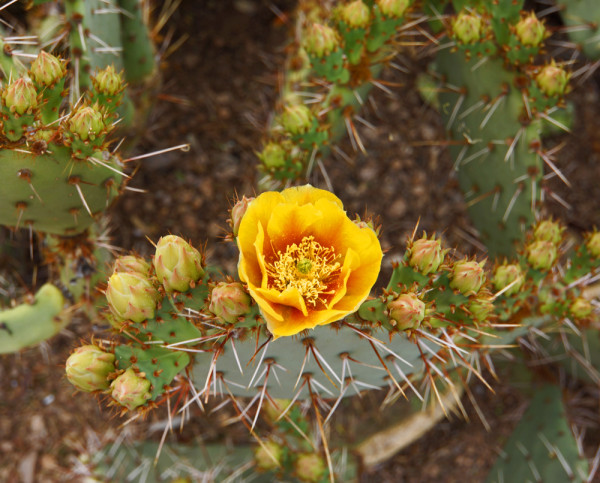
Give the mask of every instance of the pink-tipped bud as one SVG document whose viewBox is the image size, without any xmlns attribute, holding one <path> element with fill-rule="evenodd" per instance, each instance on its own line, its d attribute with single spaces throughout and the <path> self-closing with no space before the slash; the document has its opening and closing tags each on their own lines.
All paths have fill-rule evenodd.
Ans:
<svg viewBox="0 0 600 483">
<path fill-rule="evenodd" d="M 107 389 L 109 386 L 108 375 L 116 370 L 114 364 L 115 358 L 114 354 L 103 351 L 95 345 L 84 345 L 76 349 L 68 358 L 66 362 L 66 374 L 68 381 L 81 391 L 90 392 Z"/>
<path fill-rule="evenodd" d="M 92 79 L 94 88 L 98 93 L 110 96 L 120 93 L 125 87 L 123 80 L 120 74 L 116 72 L 114 66 L 110 65 L 104 69 L 99 71 Z"/>
<path fill-rule="evenodd" d="M 44 51 L 40 51 L 36 59 L 32 63 L 30 69 L 30 74 L 35 82 L 47 86 L 52 86 L 66 76 L 66 68 L 58 58 Z"/>
<path fill-rule="evenodd" d="M 232 229 L 233 235 L 237 236 L 239 231 L 239 227 L 241 223 L 243 217 L 246 212 L 249 205 L 254 198 L 254 197 L 248 198 L 244 196 L 234 206 L 231 211 L 231 215 L 230 222 Z"/>
<path fill-rule="evenodd" d="M 540 240 L 536 240 L 526 246 L 526 256 L 529 263 L 535 270 L 549 270 L 552 266 L 556 259 L 558 254 L 556 245 L 550 241 Z"/>
<path fill-rule="evenodd" d="M 89 140 L 95 140 L 97 136 L 104 132 L 105 128 L 104 117 L 103 115 L 96 106 L 81 106 L 70 118 L 68 121 L 68 128 L 71 133 L 76 135 L 80 139 L 84 141 Z"/>
<path fill-rule="evenodd" d="M 283 447 L 279 444 L 271 440 L 269 440 L 257 446 L 254 452 L 255 463 L 258 468 L 263 471 L 273 471 L 280 467 L 283 461 L 284 451 Z"/>
<path fill-rule="evenodd" d="M 150 389 L 151 383 L 146 379 L 142 373 L 138 374 L 130 367 L 125 372 L 120 375 L 111 383 L 112 395 L 113 399 L 123 406 L 130 410 L 134 409 L 145 404 L 151 397 Z"/>
<path fill-rule="evenodd" d="M 588 237 L 585 244 L 588 251 L 592 257 L 596 258 L 600 258 L 600 232 L 592 232 Z"/>
<path fill-rule="evenodd" d="M 422 238 L 415 241 L 410 248 L 410 255 L 409 262 L 410 266 L 416 269 L 421 273 L 425 275 L 437 271 L 439 267 L 443 262 L 446 251 L 442 249 L 440 240 L 432 239 Z"/>
<path fill-rule="evenodd" d="M 155 312 L 159 295 L 157 290 L 145 276 L 135 272 L 116 272 L 109 278 L 107 288 L 105 293 L 111 312 L 119 319 L 123 321 L 128 320 L 138 323 L 154 317 Z"/>
<path fill-rule="evenodd" d="M 341 7 L 339 12 L 342 21 L 352 28 L 365 28 L 369 25 L 370 19 L 370 8 L 361 0 L 356 0 Z"/>
<path fill-rule="evenodd" d="M 11 113 L 15 113 L 22 115 L 26 113 L 30 114 L 38 105 L 37 93 L 32 81 L 27 78 L 22 77 L 17 79 L 7 86 L 2 94 L 2 98 L 5 106 L 9 109 Z"/>
<path fill-rule="evenodd" d="M 113 273 L 118 272 L 122 272 L 137 273 L 145 277 L 150 277 L 151 264 L 142 258 L 131 255 L 127 255 L 116 258 L 114 265 Z"/>
<path fill-rule="evenodd" d="M 556 65 L 553 60 L 553 62 L 547 65 L 542 68 L 535 78 L 537 84 L 540 90 L 548 97 L 563 96 L 567 91 L 570 74 L 561 67 Z"/>
<path fill-rule="evenodd" d="M 506 296 L 509 296 L 518 293 L 524 282 L 524 276 L 521 267 L 517 264 L 505 264 L 497 267 L 494 273 L 493 280 L 493 285 L 497 291 L 501 291 L 510 285 L 508 289 L 503 292 Z"/>
<path fill-rule="evenodd" d="M 483 267 L 486 262 L 466 261 L 460 261 L 454 264 L 452 274 L 452 278 L 450 282 L 450 287 L 457 290 L 465 296 L 476 294 L 480 289 L 485 281 L 485 273 Z"/>
<path fill-rule="evenodd" d="M 175 291 L 182 292 L 188 291 L 193 284 L 202 278 L 204 274 L 204 270 L 202 266 L 202 257 L 199 251 L 194 248 L 182 238 L 174 235 L 169 235 L 161 237 L 157 244 L 153 261 L 157 277 L 164 287 L 167 292 L 171 292 Z"/>
<path fill-rule="evenodd" d="M 306 453 L 298 455 L 298 456 L 294 465 L 295 474 L 301 481 L 315 483 L 320 482 L 326 475 L 327 467 L 323 458 L 318 453 Z"/>
<path fill-rule="evenodd" d="M 221 282 L 211 291 L 211 299 L 209 309 L 212 313 L 229 323 L 234 323 L 238 321 L 239 317 L 249 313 L 251 309 L 252 301 L 251 297 L 244 289 L 243 285 L 238 282 L 229 283 Z"/>
<path fill-rule="evenodd" d="M 320 58 L 326 56 L 336 49 L 337 49 L 340 44 L 336 31 L 331 27 L 317 23 L 313 23 L 307 30 L 304 35 L 303 46 L 306 51 L 310 54 Z"/>
<path fill-rule="evenodd" d="M 529 14 L 523 15 L 519 22 L 515 26 L 515 32 L 521 44 L 527 46 L 536 47 L 540 45 L 546 36 L 546 30 L 544 24 L 536 16 L 533 11 Z"/>
<path fill-rule="evenodd" d="M 577 297 L 570 306 L 569 309 L 570 314 L 576 319 L 583 319 L 588 317 L 592 314 L 593 308 L 592 304 L 586 299 L 582 297 Z"/>
<path fill-rule="evenodd" d="M 474 321 L 478 323 L 484 322 L 493 313 L 495 308 L 491 300 L 487 298 L 475 298 L 470 300 L 468 305 L 468 309 L 472 316 Z"/>
<path fill-rule="evenodd" d="M 562 236 L 564 229 L 560 224 L 551 220 L 545 220 L 536 225 L 534 232 L 534 236 L 535 240 L 539 240 L 548 241 L 555 244 L 559 244 L 562 239 Z"/>
<path fill-rule="evenodd" d="M 283 146 L 277 143 L 268 143 L 263 149 L 263 150 L 258 156 L 264 166 L 268 169 L 276 169 L 284 167 L 286 163 L 287 153 Z"/>
<path fill-rule="evenodd" d="M 305 104 L 294 104 L 292 105 L 287 105 L 280 116 L 280 121 L 281 125 L 285 131 L 293 135 L 302 134 L 308 131 L 312 127 L 314 116 L 310 109 Z"/>
<path fill-rule="evenodd" d="M 415 329 L 418 328 L 425 317 L 425 303 L 414 294 L 410 293 L 400 295 L 395 299 L 387 303 L 387 308 L 392 324 L 401 330 Z"/>
<path fill-rule="evenodd" d="M 376 0 L 376 3 L 382 13 L 387 17 L 399 18 L 403 16 L 406 10 L 409 6 L 412 0 Z"/>
<path fill-rule="evenodd" d="M 456 17 L 452 23 L 453 36 L 460 44 L 473 44 L 479 42 L 483 37 L 483 21 L 481 16 L 468 12 L 470 11 L 462 10 Z"/>
</svg>

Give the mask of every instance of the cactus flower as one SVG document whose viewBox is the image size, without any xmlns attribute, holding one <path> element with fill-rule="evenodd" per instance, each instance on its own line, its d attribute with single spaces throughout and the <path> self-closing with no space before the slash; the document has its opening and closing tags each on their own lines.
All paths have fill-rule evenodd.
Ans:
<svg viewBox="0 0 600 483">
<path fill-rule="evenodd" d="M 115 358 L 114 354 L 103 351 L 95 345 L 84 345 L 76 349 L 69 357 L 66 362 L 66 375 L 69 382 L 79 389 L 86 392 L 91 392 L 99 390 L 106 390 L 109 386 L 108 375 L 116 370 L 114 364 Z"/>
<path fill-rule="evenodd" d="M 459 261 L 454 265 L 450 283 L 450 287 L 457 290 L 466 296 L 476 294 L 480 289 L 485 281 L 485 273 L 483 267 L 485 262 L 467 261 Z"/>
<path fill-rule="evenodd" d="M 89 139 L 93 140 L 104 131 L 105 127 L 103 115 L 96 106 L 81 106 L 70 118 L 68 121 L 68 125 L 69 131 L 77 136 L 82 140 L 85 141 Z"/>
<path fill-rule="evenodd" d="M 108 279 L 108 286 L 105 292 L 109 307 L 112 313 L 120 320 L 130 320 L 138 323 L 150 318 L 153 318 L 157 304 L 158 296 L 158 292 L 148 279 L 148 278 L 139 273 L 131 272 L 116 272 Z"/>
<path fill-rule="evenodd" d="M 151 383 L 145 378 L 143 374 L 137 374 L 132 368 L 128 368 L 125 372 L 120 375 L 111 383 L 112 395 L 113 399 L 123 406 L 130 410 L 134 409 L 145 404 L 151 397 L 150 389 Z"/>
<path fill-rule="evenodd" d="M 211 299 L 209 309 L 212 313 L 229 323 L 233 323 L 237 322 L 238 318 L 250 312 L 251 308 L 252 299 L 244 289 L 243 285 L 237 282 L 231 283 L 220 282 L 211 292 Z"/>
<path fill-rule="evenodd" d="M 493 279 L 492 281 L 495 288 L 499 292 L 511 284 L 514 284 L 503 293 L 507 296 L 517 294 L 524 282 L 523 272 L 520 266 L 516 264 L 505 264 L 497 267 L 494 273 Z"/>
<path fill-rule="evenodd" d="M 552 266 L 558 255 L 556 245 L 550 241 L 540 240 L 536 240 L 526 246 L 526 256 L 528 261 L 533 268 L 537 270 L 549 270 Z"/>
<path fill-rule="evenodd" d="M 448 250 L 442 250 L 441 244 L 440 240 L 432 239 L 428 239 L 424 237 L 413 242 L 409 249 L 410 254 L 409 261 L 409 265 L 414 268 L 424 275 L 437 271 L 444 259 L 445 254 Z"/>
<path fill-rule="evenodd" d="M 66 75 L 66 68 L 60 60 L 54 56 L 44 51 L 40 51 L 37 58 L 32 63 L 30 69 L 31 75 L 36 83 L 45 85 L 46 86 L 52 86 Z"/>
<path fill-rule="evenodd" d="M 396 323 L 396 327 L 402 330 L 418 328 L 425 316 L 425 303 L 414 294 L 410 293 L 406 293 L 399 296 L 387 304 L 387 308 L 389 313 L 389 318 Z"/>
<path fill-rule="evenodd" d="M 156 249 L 153 261 L 157 277 L 163 285 L 166 291 L 170 292 L 175 291 L 184 292 L 190 289 L 193 284 L 203 277 L 204 271 L 202 264 L 202 256 L 199 251 L 194 248 L 182 238 L 174 235 L 169 235 L 161 237 L 156 245 Z"/>
<path fill-rule="evenodd" d="M 232 228 L 233 235 L 237 236 L 239 229 L 240 224 L 243 217 L 247 209 L 249 204 L 255 197 L 248 198 L 244 195 L 233 207 L 231 211 L 230 223 Z"/>
<path fill-rule="evenodd" d="M 370 17 L 370 8 L 361 0 L 357 0 L 345 5 L 340 8 L 340 14 L 341 18 L 346 24 L 352 28 L 365 28 L 369 25 Z"/>
<path fill-rule="evenodd" d="M 16 113 L 20 115 L 27 113 L 29 113 L 38 106 L 37 93 L 32 81 L 27 78 L 22 77 L 17 79 L 7 86 L 2 95 L 5 106 L 9 109 L 11 113 Z"/>
<path fill-rule="evenodd" d="M 570 74 L 561 67 L 556 65 L 554 61 L 542 68 L 535 78 L 537 84 L 540 90 L 548 97 L 563 96 L 567 91 Z"/>
<path fill-rule="evenodd" d="M 119 257 L 115 260 L 113 272 L 124 272 L 137 273 L 145 277 L 149 277 L 152 266 L 147 261 L 142 258 L 132 255 L 126 255 Z"/>
<path fill-rule="evenodd" d="M 339 199 L 327 191 L 306 185 L 277 192 L 264 192 L 251 202 L 241 222 L 237 239 L 240 255 L 238 270 L 241 281 L 247 284 L 249 292 L 257 303 L 269 330 L 275 337 L 293 335 L 305 330 L 336 321 L 357 310 L 368 295 L 379 273 L 383 252 L 373 229 L 359 227 L 348 218 Z"/>
<path fill-rule="evenodd" d="M 406 10 L 409 6 L 412 0 L 376 0 L 376 3 L 380 10 L 386 17 L 390 17 L 399 18 L 403 16 Z"/>
<path fill-rule="evenodd" d="M 313 23 L 307 30 L 304 35 L 303 48 L 310 54 L 320 58 L 326 56 L 339 47 L 339 40 L 336 31 L 331 27 L 317 23 Z"/>
</svg>

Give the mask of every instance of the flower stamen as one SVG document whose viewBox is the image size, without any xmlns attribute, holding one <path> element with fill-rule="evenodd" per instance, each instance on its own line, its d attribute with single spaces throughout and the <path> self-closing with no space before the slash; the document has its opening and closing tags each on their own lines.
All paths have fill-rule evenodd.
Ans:
<svg viewBox="0 0 600 483">
<path fill-rule="evenodd" d="M 339 273 L 342 264 L 338 261 L 341 257 L 332 247 L 328 248 L 315 241 L 313 236 L 307 236 L 302 239 L 299 245 L 295 243 L 288 245 L 285 252 L 278 251 L 274 261 L 266 264 L 266 270 L 269 277 L 269 287 L 282 291 L 292 287 L 298 290 L 307 303 L 315 307 L 318 301 L 326 303 L 324 296 L 335 294 L 335 287 L 329 287 Z"/>
</svg>

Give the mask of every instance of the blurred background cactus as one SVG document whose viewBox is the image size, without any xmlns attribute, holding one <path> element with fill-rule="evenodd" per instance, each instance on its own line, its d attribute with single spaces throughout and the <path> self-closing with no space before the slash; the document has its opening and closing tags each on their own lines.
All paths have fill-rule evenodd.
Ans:
<svg viewBox="0 0 600 483">
<path fill-rule="evenodd" d="M 16 4 L 3 11 L 10 21 L 56 33 L 38 39 L 58 60 L 41 55 L 16 70 L 2 86 L 7 179 L 17 173 L 19 183 L 7 183 L 6 225 L 19 228 L 6 243 L 7 275 L 1 280 L 8 296 L 15 295 L 16 272 L 35 281 L 35 266 L 45 263 L 37 284 L 49 280 L 30 302 L 4 311 L 0 317 L 0 347 L 4 353 L 32 345 L 61 330 L 60 338 L 2 360 L 1 372 L 14 390 L 2 389 L 3 410 L 18 405 L 36 439 L 24 440 L 9 422 L 2 430 L 16 434 L 2 448 L 12 460 L 0 476 L 38 479 L 55 472 L 110 480 L 241 479 L 320 481 L 361 479 L 375 471 L 380 480 L 454 481 L 473 471 L 473 480 L 587 481 L 597 471 L 597 413 L 598 341 L 595 276 L 600 253 L 597 232 L 595 110 L 597 99 L 594 7 L 578 1 L 512 2 L 361 0 L 338 2 L 208 2 L 202 5 L 169 3 L 153 11 L 122 4 L 34 2 L 39 14 L 26 17 Z M 252 267 L 238 273 L 238 253 L 247 245 L 242 218 L 263 191 L 309 182 L 336 193 L 348 214 L 370 212 L 354 221 L 358 233 L 376 233 L 386 254 L 371 298 L 342 321 L 292 336 L 276 333 L 273 314 L 252 284 Z M 166 153 L 143 165 L 131 181 L 115 149 L 122 134 L 114 131 L 146 116 L 151 99 L 160 100 L 145 129 L 132 136 L 146 151 L 189 142 L 193 150 L 185 156 Z M 81 434 L 66 434 L 31 415 L 54 411 Z M 62 171 L 44 176 L 67 180 L 67 201 L 59 195 L 61 183 L 44 183 L 37 168 L 55 165 Z M 62 330 L 75 307 L 88 300 L 88 319 Z M 165 84 L 156 83 L 157 65 L 148 66 L 154 43 L 163 57 Z M 50 63 L 72 93 L 45 74 L 36 77 L 37 66 Z M 113 209 L 113 239 L 108 241 L 103 212 L 120 193 Z M 302 239 L 285 257 L 309 245 L 338 268 L 321 245 Z M 127 426 L 105 425 L 109 407 L 129 419 Z M 130 22 L 148 21 L 148 12 L 158 28 L 139 35 Z M 296 269 L 306 277 L 317 261 L 305 252 Z M 305 303 L 346 297 L 326 287 Z M 108 38 L 93 32 L 105 15 L 114 17 Z M 382 467 L 383 462 L 427 429 L 429 434 Z M 40 451 L 39 440 L 58 440 L 56 452 Z M 437 422 L 456 413 L 479 422 Z M 31 365 L 41 350 L 51 369 Z M 67 381 L 101 400 L 73 394 Z M 11 68 L 21 53 L 13 51 L 1 64 Z M 267 275 L 284 268 L 267 258 Z M 147 193 L 123 193 L 123 181 Z M 46 214 L 44 210 L 47 198 L 62 200 Z M 173 28 L 157 34 L 169 13 Z M 125 249 L 113 263 L 110 246 Z M 55 374 L 56 364 L 66 364 L 66 377 Z M 110 176 L 110 191 L 97 189 Z M 238 243 L 216 244 L 220 236 Z M 45 151 L 32 149 L 40 138 Z"/>
</svg>

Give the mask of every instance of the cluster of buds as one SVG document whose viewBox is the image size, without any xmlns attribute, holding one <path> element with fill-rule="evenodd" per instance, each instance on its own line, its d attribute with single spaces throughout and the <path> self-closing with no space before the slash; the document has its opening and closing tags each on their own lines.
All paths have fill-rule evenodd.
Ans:
<svg viewBox="0 0 600 483">
<path fill-rule="evenodd" d="M 559 246 L 562 240 L 562 233 L 564 229 L 557 223 L 551 220 L 545 220 L 538 224 L 534 230 L 533 238 L 526 246 L 526 258 L 528 262 L 534 270 L 546 271 L 550 269 L 554 264 L 558 256 L 558 252 Z"/>
</svg>

